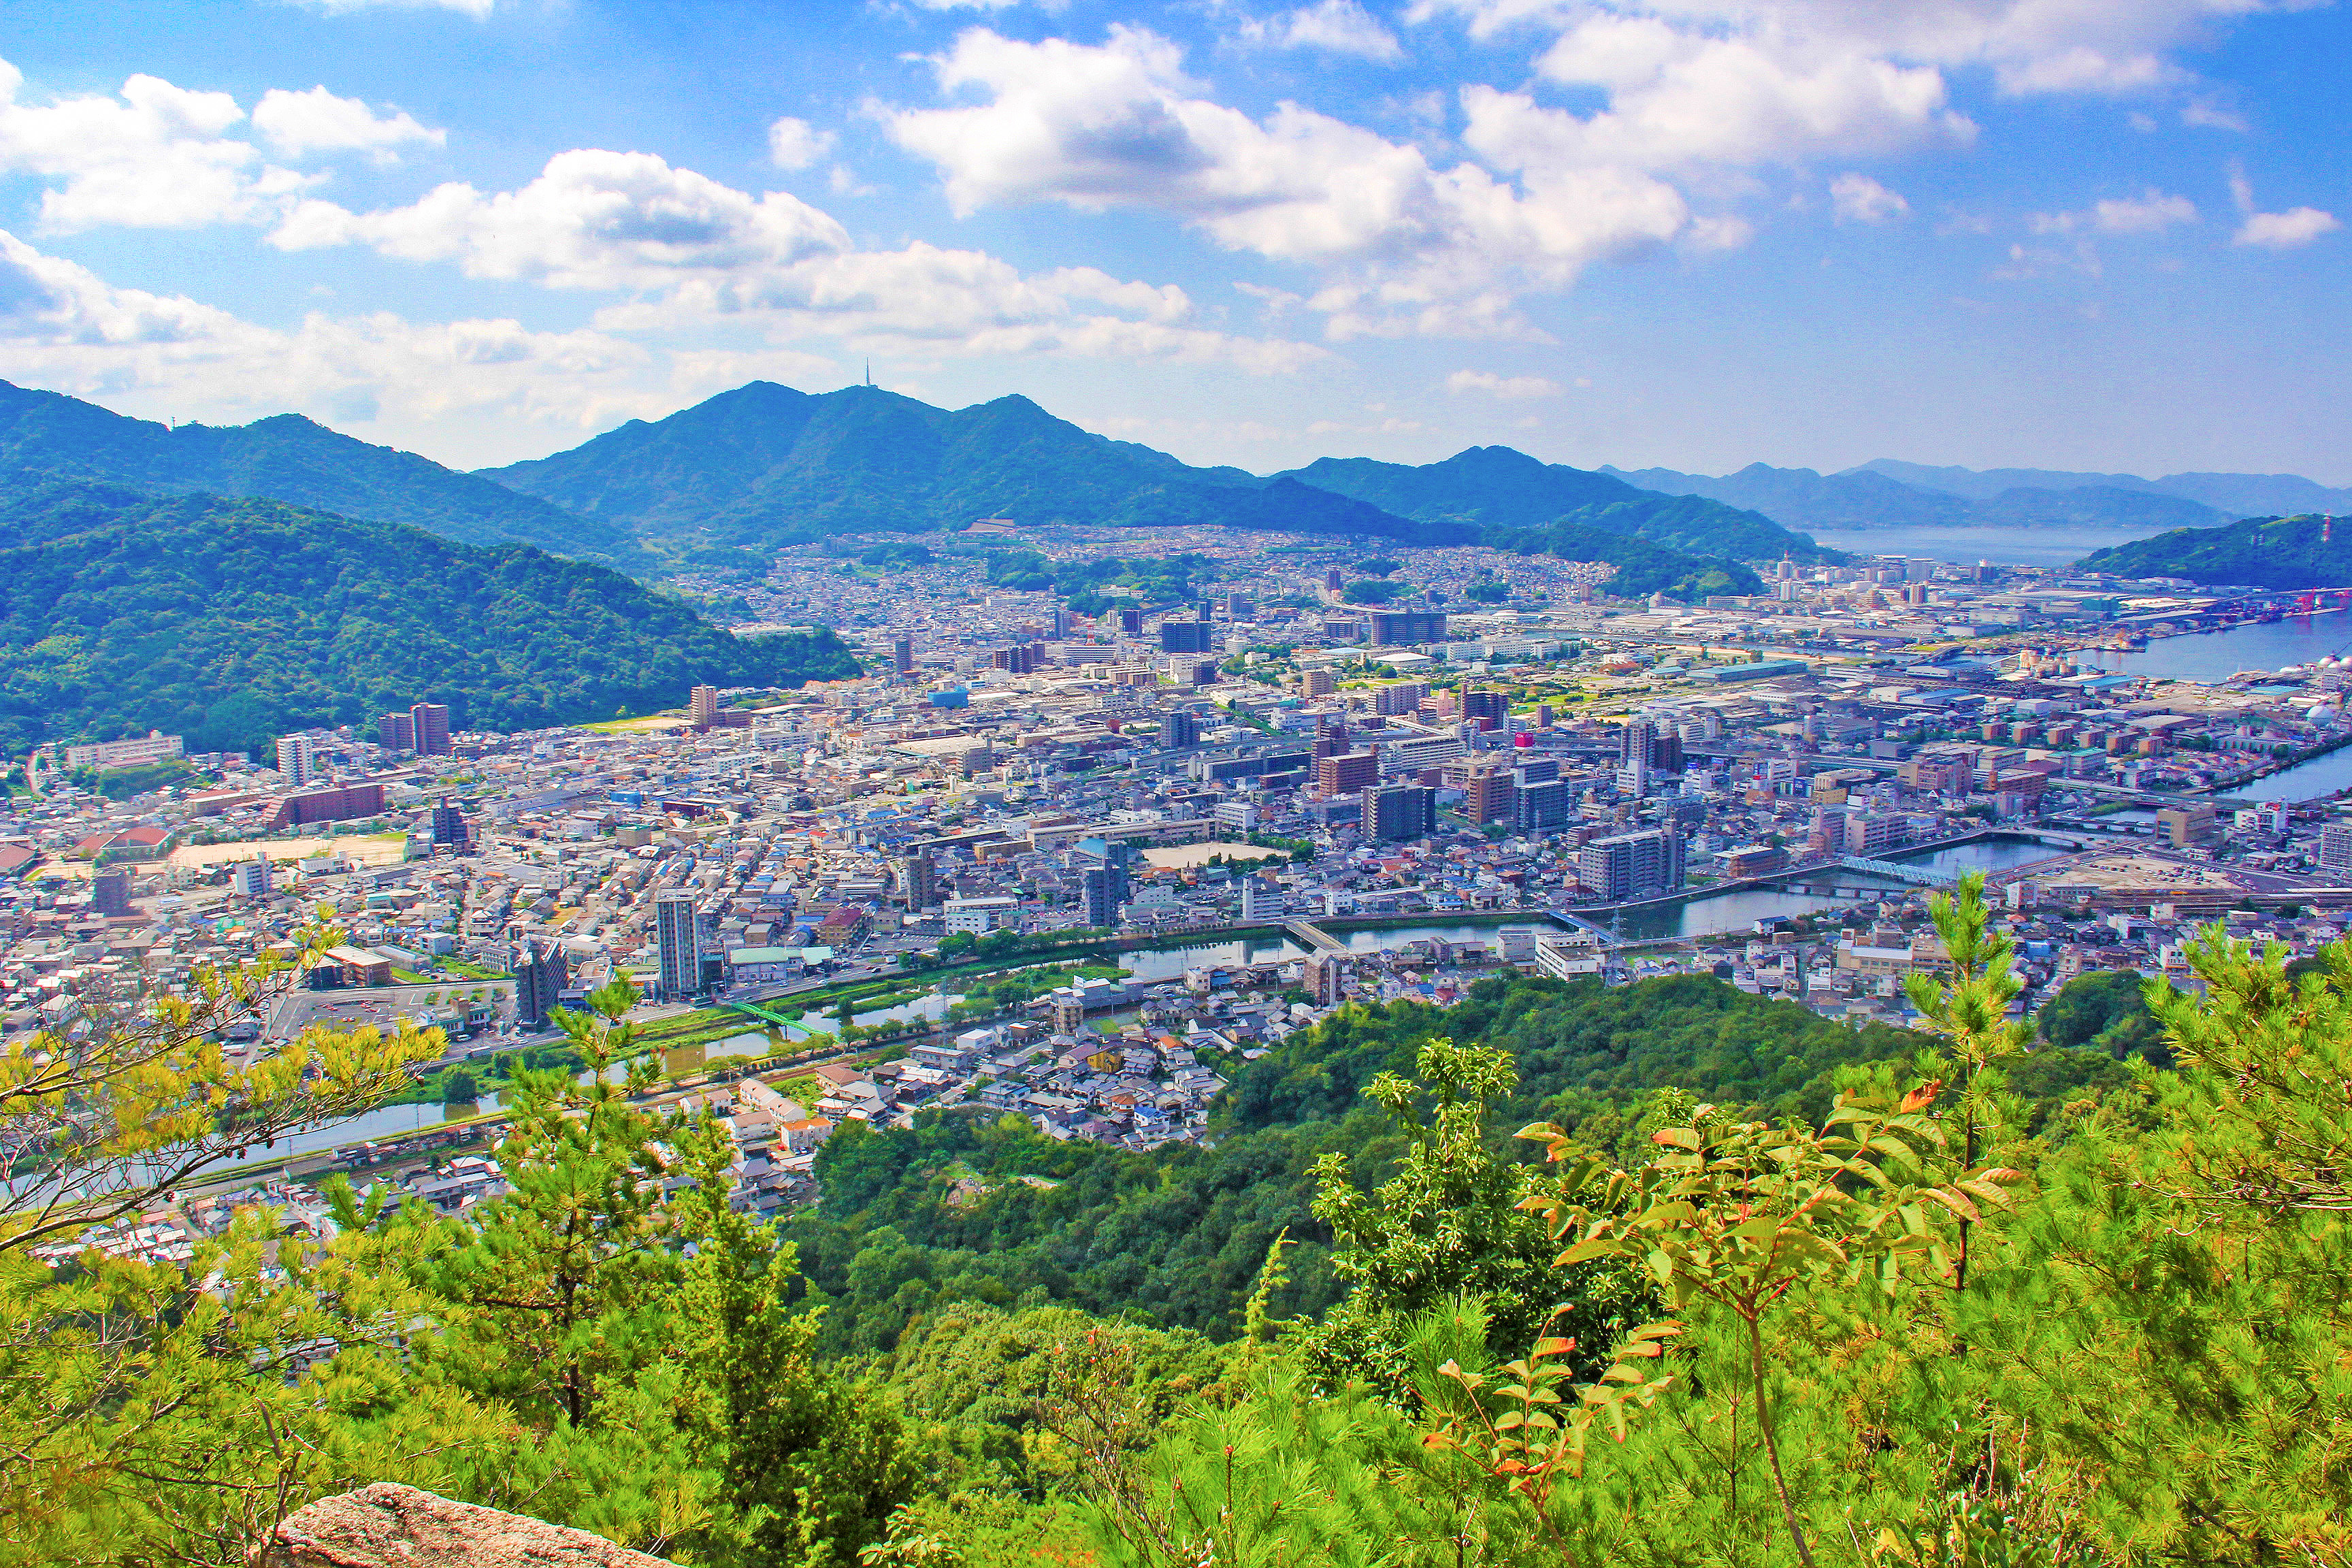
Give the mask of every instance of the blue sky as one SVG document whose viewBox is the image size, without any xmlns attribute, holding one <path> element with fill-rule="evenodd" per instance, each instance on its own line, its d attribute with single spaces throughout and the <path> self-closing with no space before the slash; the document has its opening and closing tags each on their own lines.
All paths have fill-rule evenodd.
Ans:
<svg viewBox="0 0 2352 1568">
<path fill-rule="evenodd" d="M 887 0 L 638 5 L 545 1 L 15 4 L 0 21 L 0 375 L 145 416 L 233 422 L 288 410 L 466 468 L 540 455 L 759 376 L 820 391 L 861 376 L 951 407 L 1017 391 L 1091 429 L 1265 472 L 1334 453 L 1421 462 L 1493 441 L 1564 462 L 1721 471 L 1756 460 L 1830 469 L 1873 458 L 2143 471 L 2291 471 L 2352 483 L 2345 384 L 2352 364 L 2352 10 L 2258 0 L 1205 0 L 1176 5 Z"/>
</svg>

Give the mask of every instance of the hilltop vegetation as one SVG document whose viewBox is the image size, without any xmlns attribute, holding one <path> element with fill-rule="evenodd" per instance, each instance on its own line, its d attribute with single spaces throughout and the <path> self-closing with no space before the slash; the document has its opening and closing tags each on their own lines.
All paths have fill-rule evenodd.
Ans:
<svg viewBox="0 0 2352 1568">
<path fill-rule="evenodd" d="M 2263 588 L 2352 586 L 2352 527 L 2336 529 L 2320 514 L 2251 519 L 2220 528 L 2179 530 L 2094 552 L 2078 563 L 2082 569 L 2129 577 L 2174 577 L 2202 584 L 2240 584 Z"/>
<path fill-rule="evenodd" d="M 1427 468 L 1333 459 L 1264 480 L 1236 468 L 1194 468 L 1160 451 L 1093 436 L 1017 395 L 953 412 L 861 385 L 815 396 L 756 382 L 655 423 L 633 422 L 566 453 L 481 473 L 569 510 L 626 527 L 648 546 L 688 558 L 708 550 L 800 542 L 853 530 L 943 530 L 997 514 L 1028 526 L 1066 521 L 1110 526 L 1214 525 L 1444 545 L 1480 543 L 1618 563 L 1628 594 L 1756 592 L 1738 559 L 1824 553 L 1766 520 L 1696 498 L 1649 495 L 1611 478 L 1543 464 L 1505 447 L 1476 448 Z"/>
<path fill-rule="evenodd" d="M 583 1074 L 515 1070 L 500 1192 L 452 1216 L 338 1192 L 331 1234 L 302 1244 L 257 1210 L 182 1266 L 122 1264 L 92 1251 L 52 1272 L 26 1243 L 70 1224 L 15 1186 L 1 1225 L 0 1563 L 243 1563 L 284 1511 L 315 1497 L 385 1479 L 575 1525 L 691 1563 L 737 1568 L 901 1568 L 1087 1563 L 1121 1568 L 1519 1568 L 2221 1564 L 2341 1562 L 2351 1512 L 2351 1146 L 2337 1090 L 2352 1070 L 2352 942 L 2301 977 L 2215 932 L 2189 953 L 2201 992 L 2071 986 L 2041 1031 L 2005 1014 L 2018 986 L 1975 878 L 1937 912 L 1952 971 L 1912 982 L 1922 1031 L 1853 1031 L 1699 975 L 1608 991 L 1597 982 L 1486 982 L 1460 1006 L 1349 1009 L 1235 1071 L 1216 1147 L 1143 1153 L 1055 1142 L 977 1106 L 923 1113 L 910 1129 L 839 1128 L 818 1160 L 821 1202 L 779 1228 L 730 1207 L 731 1139 L 717 1121 L 631 1105 L 653 1081 L 621 982 L 562 1018 Z M 441 1048 L 437 1037 L 310 1037 L 309 1072 L 267 1078 L 138 1031 L 49 1058 L 93 1084 L 87 1126 L 30 1095 L 0 1100 L 10 1148 L 32 1134 L 80 1171 L 130 1149 L 204 1158 L 361 1102 Z M 191 1097 L 240 1107 L 235 1127 L 157 1113 Z M 133 1216 L 157 1195 L 133 1167 L 108 1210 Z"/>
<path fill-rule="evenodd" d="M 346 515 L 412 526 L 463 543 L 524 543 L 565 555 L 642 569 L 647 560 L 631 542 L 608 527 L 411 453 L 370 445 L 290 413 L 226 428 L 189 423 L 174 426 L 130 418 L 72 397 L 0 382 L 0 470 L 10 471 L 18 489 L 47 478 L 101 480 L 152 493 L 203 492 L 233 497 L 267 498 Z"/>
<path fill-rule="evenodd" d="M 464 546 L 405 527 L 341 518 L 266 500 L 194 496 L 161 499 L 89 483 L 55 483 L 16 497 L 0 510 L 0 748 L 13 752 L 48 740 L 163 731 L 186 734 L 193 749 L 257 748 L 289 729 L 355 722 L 425 700 L 448 703 L 454 727 L 520 729 L 679 705 L 693 684 L 787 686 L 853 673 L 856 658 L 830 631 L 741 640 L 619 573 L 518 545 Z"/>
</svg>

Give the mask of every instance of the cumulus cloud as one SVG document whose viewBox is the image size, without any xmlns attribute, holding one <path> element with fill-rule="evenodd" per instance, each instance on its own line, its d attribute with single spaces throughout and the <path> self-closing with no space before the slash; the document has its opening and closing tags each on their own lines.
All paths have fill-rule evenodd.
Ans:
<svg viewBox="0 0 2352 1568">
<path fill-rule="evenodd" d="M 40 211 L 43 227 L 62 231 L 112 225 L 149 227 L 184 227 L 264 219 L 309 183 L 299 174 L 266 163 L 251 143 L 224 134 L 245 120 L 243 109 L 226 93 L 193 91 L 143 73 L 128 78 L 117 97 L 88 95 L 41 106 L 21 102 L 22 73 L 0 60 L 0 169 L 61 182 L 43 194 Z"/>
<path fill-rule="evenodd" d="M 2029 221 L 2033 232 L 2046 234 L 2072 234 L 2088 232 L 2126 236 L 2159 233 L 2170 227 L 2197 222 L 2198 210 L 2188 197 L 2168 194 L 2150 186 L 2137 197 L 2101 199 L 2086 211 L 2036 214 Z"/>
<path fill-rule="evenodd" d="M 835 145 L 834 132 L 818 131 L 803 121 L 792 117 L 781 117 L 769 127 L 768 142 L 771 161 L 777 168 L 797 170 L 808 167 L 826 156 Z"/>
<path fill-rule="evenodd" d="M 1270 17 L 1244 21 L 1240 33 L 1244 41 L 1269 47 L 1307 47 L 1359 57 L 1380 63 L 1394 63 L 1403 58 L 1403 50 L 1393 34 L 1354 0 L 1319 0 L 1318 4 Z"/>
<path fill-rule="evenodd" d="M 498 0 L 304 0 L 330 16 L 348 14 L 372 9 L 437 9 L 459 12 L 478 21 L 487 20 L 493 13 Z"/>
<path fill-rule="evenodd" d="M 1656 16 L 1601 14 L 1587 16 L 1564 32 L 1538 62 L 1538 73 L 1554 82 L 1605 90 L 1609 107 L 1592 115 L 1521 109 L 1511 117 L 1524 128 L 1540 119 L 1545 155 L 1646 169 L 1778 162 L 1818 155 L 1895 151 L 1934 142 L 1966 141 L 1975 128 L 1947 105 L 1945 82 L 1936 68 L 1898 64 L 1848 48 L 1770 37 L 1720 36 L 1683 30 Z M 1513 96 L 1476 89 L 1468 96 L 1472 144 L 1486 151 L 1496 132 L 1480 123 L 1480 109 Z"/>
<path fill-rule="evenodd" d="M 408 206 L 361 214 L 319 199 L 302 202 L 268 237 L 288 251 L 359 243 L 404 260 L 453 262 L 468 277 L 541 282 L 553 287 L 603 289 L 656 288 L 689 274 L 785 266 L 807 257 L 847 248 L 849 237 L 835 219 L 785 192 L 753 196 L 652 155 L 583 149 L 558 153 L 530 185 L 488 195 L 464 183 L 444 184 Z"/>
<path fill-rule="evenodd" d="M 446 141 L 444 130 L 426 128 L 404 111 L 379 117 L 363 100 L 337 97 L 321 85 L 301 93 L 275 89 L 267 91 L 252 112 L 253 129 L 280 155 L 298 159 L 312 153 L 358 151 L 389 161 L 400 146 L 420 142 L 440 147 Z"/>
<path fill-rule="evenodd" d="M 1837 221 L 1881 224 L 1908 214 L 1908 200 L 1874 179 L 1858 173 L 1850 172 L 1838 175 L 1830 185 L 1833 211 Z"/>
<path fill-rule="evenodd" d="M 2252 189 L 2242 165 L 2232 163 L 2228 174 L 2233 202 L 2243 218 L 2232 239 L 2232 245 L 2281 250 L 2299 247 L 2342 226 L 2331 213 L 2305 205 L 2282 213 L 2257 212 Z"/>
<path fill-rule="evenodd" d="M 1675 237 L 1688 211 L 1672 185 L 1624 169 L 1590 166 L 1530 171 L 1521 190 L 1470 163 L 1439 169 L 1417 148 L 1288 102 L 1262 121 L 1203 98 L 1183 74 L 1178 47 L 1144 29 L 1119 26 L 1097 47 L 1055 39 L 1028 44 L 972 28 L 933 63 L 943 90 L 982 89 L 987 100 L 976 106 L 889 112 L 886 124 L 900 145 L 939 165 L 951 205 L 963 214 L 989 205 L 1053 202 L 1088 211 L 1145 206 L 1181 216 L 1229 247 L 1346 269 L 1309 302 L 1328 315 L 1333 335 L 1400 331 L 1516 331 L 1505 275 L 1557 286 L 1597 258 Z"/>
<path fill-rule="evenodd" d="M 2337 218 L 2325 211 L 2308 206 L 2300 206 L 2283 213 L 2252 213 L 2245 217 L 2231 241 L 2236 246 L 2284 249 L 2299 247 L 2343 226 Z"/>
<path fill-rule="evenodd" d="M 1444 383 L 1445 389 L 1453 394 L 1481 393 L 1508 400 L 1528 399 L 1559 395 L 1562 389 L 1558 383 L 1540 376 L 1506 377 L 1492 372 L 1461 370 L 1449 374 Z"/>
<path fill-rule="evenodd" d="M 404 260 L 452 263 L 467 276 L 636 296 L 597 314 L 600 329 L 631 334 L 695 331 L 719 325 L 766 331 L 781 342 L 815 333 L 924 343 L 940 353 L 1045 353 L 1228 362 L 1256 372 L 1293 370 L 1321 353 L 1299 343 L 1238 338 L 1190 323 L 1194 306 L 1182 289 L 1124 280 L 1086 267 L 1030 275 L 987 253 L 915 243 L 895 251 L 857 251 L 837 219 L 786 193 L 747 194 L 652 155 L 582 149 L 553 156 L 537 178 L 517 191 L 486 194 L 467 184 L 446 184 L 407 206 L 359 214 L 317 199 L 300 204 L 269 238 L 288 251 L 357 244 Z"/>
<path fill-rule="evenodd" d="M 1572 33 L 1599 19 L 1657 20 L 1688 45 L 1717 39 L 1838 74 L 1837 59 L 1931 68 L 1990 68 L 2000 89 L 2008 94 L 2131 93 L 2181 81 L 2187 74 L 2164 56 L 2221 24 L 2273 6 L 2273 0 L 2136 0 L 2130 5 L 2053 4 L 2051 0 L 1606 0 L 1597 7 L 1582 0 L 1416 0 L 1412 18 L 1457 17 L 1481 39 L 1530 26 Z"/>
</svg>

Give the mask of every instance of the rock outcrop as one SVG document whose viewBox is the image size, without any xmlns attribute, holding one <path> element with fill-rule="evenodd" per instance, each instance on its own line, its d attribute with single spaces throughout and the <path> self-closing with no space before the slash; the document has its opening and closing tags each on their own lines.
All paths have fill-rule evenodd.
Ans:
<svg viewBox="0 0 2352 1568">
<path fill-rule="evenodd" d="M 450 1500 L 407 1486 L 381 1482 L 311 1503 L 287 1518 L 278 1529 L 266 1568 L 673 1568 L 667 1561 L 622 1547 L 591 1533 Z"/>
</svg>

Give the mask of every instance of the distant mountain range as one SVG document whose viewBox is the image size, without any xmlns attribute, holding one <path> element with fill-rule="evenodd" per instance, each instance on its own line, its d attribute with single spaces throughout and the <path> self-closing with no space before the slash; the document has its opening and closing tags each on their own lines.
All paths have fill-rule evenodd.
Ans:
<svg viewBox="0 0 2352 1568">
<path fill-rule="evenodd" d="M 1754 464 L 1733 474 L 1712 478 L 1660 468 L 1627 471 L 1605 467 L 1599 472 L 1662 493 L 1698 496 L 1759 511 L 1790 527 L 1842 531 L 1892 528 L 2066 525 L 2156 531 L 2213 527 L 2252 514 L 2352 511 L 2352 490 L 2328 489 L 2299 476 L 2180 473 L 2152 480 L 2136 476 L 2014 468 L 1980 471 L 1879 459 L 1835 474 Z"/>
<path fill-rule="evenodd" d="M 418 527 L 464 543 L 524 543 L 562 554 L 642 569 L 653 563 L 621 532 L 491 482 L 445 468 L 420 456 L 364 443 L 293 414 L 276 416 L 241 426 L 177 426 L 130 418 L 67 395 L 0 383 L 0 467 L 23 479 L 47 477 L 104 480 L 151 493 L 267 497 L 321 510 Z"/>
<path fill-rule="evenodd" d="M 253 749 L 290 730 L 349 722 L 364 728 L 378 713 L 425 700 L 450 704 L 457 726 L 513 730 L 678 706 L 695 684 L 782 686 L 856 673 L 859 661 L 830 631 L 742 639 L 699 618 L 689 605 L 614 571 L 516 544 L 463 545 L 402 525 L 340 517 L 264 499 L 154 495 L 85 479 L 0 487 L 0 754 L 16 754 L 43 741 L 162 731 L 187 735 L 194 749 Z"/>
<path fill-rule="evenodd" d="M 1667 592 L 1746 558 L 1823 555 L 1810 541 L 1759 516 L 1709 501 L 1650 494 L 1607 476 L 1552 466 L 1505 447 L 1475 448 L 1423 468 L 1342 458 L 1263 479 L 1234 468 L 1194 468 L 1156 449 L 1093 435 L 1016 395 L 954 412 L 864 385 L 813 395 L 770 383 L 753 383 L 656 422 L 635 421 L 566 452 L 478 474 L 610 526 L 681 561 L 863 531 L 951 528 L 992 515 L 1027 524 L 1211 525 L 1381 539 L 1428 545 L 1496 542 L 1528 551 L 1585 552 L 1584 560 L 1640 556 L 1648 574 L 1664 573 L 1667 556 L 1694 557 L 1660 584 Z M 1654 550 L 1604 552 L 1608 536 L 1646 541 Z"/>
</svg>

